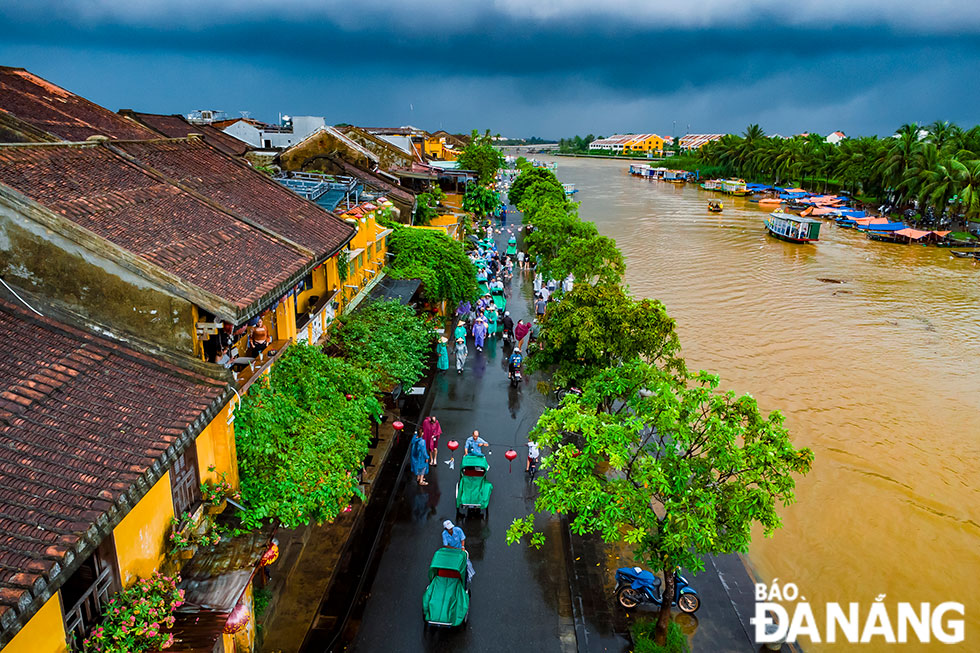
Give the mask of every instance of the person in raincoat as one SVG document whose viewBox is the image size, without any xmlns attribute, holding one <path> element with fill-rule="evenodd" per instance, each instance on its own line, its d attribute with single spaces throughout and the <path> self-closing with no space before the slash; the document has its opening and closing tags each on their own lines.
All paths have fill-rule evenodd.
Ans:
<svg viewBox="0 0 980 653">
<path fill-rule="evenodd" d="M 456 367 L 458 374 L 462 374 L 468 352 L 464 337 L 459 337 L 456 339 L 455 352 L 455 357 Z"/>
<path fill-rule="evenodd" d="M 428 485 L 424 478 L 425 474 L 429 472 L 429 463 L 430 457 L 426 447 L 425 441 L 417 430 L 412 439 L 410 446 L 411 463 L 412 473 L 416 475 L 417 483 L 421 486 Z"/>
<path fill-rule="evenodd" d="M 518 348 L 523 349 L 524 347 L 524 340 L 530 331 L 530 325 L 522 320 L 519 320 L 514 329 L 514 335 Z"/>
<path fill-rule="evenodd" d="M 430 465 L 437 465 L 437 459 L 438 442 L 442 432 L 441 426 L 436 417 L 430 415 L 423 420 L 422 429 L 422 434 L 430 457 L 429 462 Z"/>
<path fill-rule="evenodd" d="M 488 332 L 487 322 L 485 318 L 481 316 L 474 324 L 472 329 L 476 348 L 477 351 L 482 351 L 485 343 L 485 339 Z"/>
<path fill-rule="evenodd" d="M 458 339 L 459 338 L 464 338 L 465 340 L 466 334 L 466 325 L 464 321 L 460 320 L 458 323 L 456 328 L 454 332 L 454 338 Z"/>
<path fill-rule="evenodd" d="M 441 337 L 437 345 L 437 369 L 443 371 L 448 370 L 449 368 L 448 350 L 447 345 L 448 339 L 445 337 Z"/>
<path fill-rule="evenodd" d="M 488 337 L 495 337 L 498 330 L 498 311 L 495 305 L 492 306 L 484 313 L 488 323 Z"/>
</svg>

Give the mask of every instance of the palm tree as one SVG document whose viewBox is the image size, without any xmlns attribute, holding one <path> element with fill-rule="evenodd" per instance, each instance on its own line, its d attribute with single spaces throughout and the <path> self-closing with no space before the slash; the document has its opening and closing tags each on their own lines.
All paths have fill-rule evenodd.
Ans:
<svg viewBox="0 0 980 653">
<path fill-rule="evenodd" d="M 958 185 L 958 191 L 955 197 L 954 203 L 964 215 L 967 220 L 980 216 L 980 159 L 971 160 L 962 162 L 955 158 L 950 160 L 950 167 Z"/>
<path fill-rule="evenodd" d="M 925 128 L 929 131 L 928 141 L 934 145 L 941 151 L 955 144 L 962 130 L 954 123 L 946 121 L 942 121 L 936 120 Z"/>
<path fill-rule="evenodd" d="M 882 154 L 877 162 L 877 172 L 882 180 L 885 190 L 895 190 L 898 194 L 897 201 L 901 202 L 904 198 L 899 187 L 912 160 L 914 153 L 919 147 L 919 126 L 915 123 L 910 123 L 902 126 L 893 138 L 893 142 Z"/>
</svg>

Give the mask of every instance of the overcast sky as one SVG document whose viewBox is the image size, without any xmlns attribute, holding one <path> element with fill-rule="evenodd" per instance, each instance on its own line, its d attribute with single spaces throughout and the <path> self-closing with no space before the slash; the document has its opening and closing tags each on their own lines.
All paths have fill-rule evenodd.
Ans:
<svg viewBox="0 0 980 653">
<path fill-rule="evenodd" d="M 980 122 L 980 1 L 838 0 L 703 0 L 693 4 L 650 0 L 343 0 L 187 0 L 111 2 L 107 0 L 3 0 L 0 4 L 0 64 L 23 67 L 111 109 L 129 108 L 156 113 L 182 113 L 207 107 L 275 122 L 279 114 L 325 116 L 328 122 L 380 126 L 412 124 L 430 130 L 464 131 L 488 128 L 503 135 L 553 137 L 620 132 L 740 132 L 756 121 L 769 133 L 845 131 L 848 135 L 892 133 L 902 122 L 944 119 L 971 126 Z"/>
</svg>

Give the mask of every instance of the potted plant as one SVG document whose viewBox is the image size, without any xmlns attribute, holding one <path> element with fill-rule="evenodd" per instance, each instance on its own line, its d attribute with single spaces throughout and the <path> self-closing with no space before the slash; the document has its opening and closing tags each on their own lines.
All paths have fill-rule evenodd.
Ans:
<svg viewBox="0 0 980 653">
<path fill-rule="evenodd" d="M 227 507 L 227 499 L 233 495 L 233 489 L 227 479 L 227 472 L 222 472 L 219 477 L 219 481 L 206 481 L 201 484 L 200 488 L 203 501 L 207 504 L 206 509 L 208 513 L 213 515 L 221 513 Z M 208 470 L 213 473 L 216 471 L 215 465 L 210 465 Z"/>
<path fill-rule="evenodd" d="M 185 559 L 191 559 L 196 552 L 197 546 L 189 513 L 185 512 L 180 518 L 172 517 L 171 522 L 171 532 L 169 536 L 170 549 L 170 553 L 176 555 L 180 558 Z"/>
</svg>

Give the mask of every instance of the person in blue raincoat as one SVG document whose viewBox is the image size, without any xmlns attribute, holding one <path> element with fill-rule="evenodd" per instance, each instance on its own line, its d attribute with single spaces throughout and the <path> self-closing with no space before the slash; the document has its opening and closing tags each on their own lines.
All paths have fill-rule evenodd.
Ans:
<svg viewBox="0 0 980 653">
<path fill-rule="evenodd" d="M 417 430 L 412 439 L 410 446 L 411 465 L 412 473 L 416 475 L 417 483 L 421 486 L 428 485 L 424 478 L 425 474 L 429 471 L 429 461 L 430 457 L 424 440 Z"/>
<path fill-rule="evenodd" d="M 449 364 L 447 342 L 448 341 L 446 337 L 442 337 L 437 345 L 437 369 L 444 371 L 449 369 Z"/>
<path fill-rule="evenodd" d="M 475 322 L 472 330 L 477 351 L 482 351 L 484 346 L 488 330 L 487 322 L 485 318 L 481 316 Z"/>
</svg>

